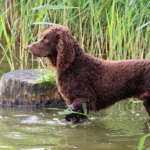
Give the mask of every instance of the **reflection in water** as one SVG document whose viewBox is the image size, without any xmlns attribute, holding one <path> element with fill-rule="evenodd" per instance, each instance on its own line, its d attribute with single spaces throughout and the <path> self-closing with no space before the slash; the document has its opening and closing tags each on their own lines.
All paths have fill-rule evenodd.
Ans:
<svg viewBox="0 0 150 150">
<path fill-rule="evenodd" d="M 92 115 L 99 116 L 99 119 L 90 118 L 81 123 L 75 124 L 77 125 L 72 125 L 65 121 L 64 117 L 58 115 L 57 111 L 40 108 L 17 108 L 5 107 L 1 106 L 0 111 L 0 149 L 13 149 L 30 150 L 37 149 L 35 150 L 50 149 L 63 149 L 68 150 L 73 148 L 76 149 L 85 149 L 89 150 L 93 149 L 110 150 L 124 150 L 137 149 L 140 137 L 150 132 L 147 125 L 148 116 L 144 108 L 141 103 L 135 103 L 127 100 L 116 104 L 108 109 L 104 111 L 100 112 L 91 112 Z M 150 147 L 149 137 L 145 142 L 145 148 Z"/>
</svg>

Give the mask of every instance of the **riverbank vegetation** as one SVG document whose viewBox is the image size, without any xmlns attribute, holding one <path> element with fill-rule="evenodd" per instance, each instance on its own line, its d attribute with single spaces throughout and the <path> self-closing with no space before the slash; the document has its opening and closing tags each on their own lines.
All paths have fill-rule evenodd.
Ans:
<svg viewBox="0 0 150 150">
<path fill-rule="evenodd" d="M 44 59 L 38 59 L 35 57 L 30 55 L 27 50 L 27 46 L 32 43 L 41 38 L 42 32 L 49 27 L 54 24 L 58 24 L 70 27 L 69 28 L 80 43 L 84 50 L 93 55 L 97 57 L 103 58 L 109 60 L 136 59 L 134 58 L 150 58 L 150 0 L 140 0 L 134 1 L 130 0 L 124 1 L 109 0 L 105 1 L 99 0 L 84 0 L 80 1 L 70 0 L 63 1 L 59 0 L 38 0 L 34 1 L 30 0 L 27 1 L 23 0 L 18 0 L 14 1 L 10 0 L 2 0 L 0 3 L 0 39 L 5 38 L 5 43 L 0 42 L 0 50 L 3 51 L 3 56 L 0 60 L 1 64 L 6 58 L 12 71 L 17 68 L 21 69 L 26 68 L 35 68 L 35 63 L 37 68 L 46 68 L 47 61 Z"/>
</svg>

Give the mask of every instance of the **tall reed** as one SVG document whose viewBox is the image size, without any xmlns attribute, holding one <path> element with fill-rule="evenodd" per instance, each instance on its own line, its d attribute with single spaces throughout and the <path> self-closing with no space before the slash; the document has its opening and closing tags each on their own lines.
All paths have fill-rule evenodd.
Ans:
<svg viewBox="0 0 150 150">
<path fill-rule="evenodd" d="M 35 68 L 34 63 L 35 59 L 38 63 L 38 68 L 43 68 L 46 60 L 35 58 L 29 54 L 25 49 L 27 49 L 28 44 L 32 43 L 37 40 L 41 37 L 41 33 L 47 28 L 54 24 L 59 24 L 64 25 L 69 27 L 73 34 L 79 41 L 85 51 L 97 57 L 100 57 L 109 60 L 115 60 L 141 58 L 150 58 L 150 0 L 144 0 L 131 1 L 127 0 L 125 1 L 109 0 L 105 1 L 99 0 L 84 0 L 80 1 L 72 0 L 63 1 L 59 0 L 38 0 L 34 1 L 30 0 L 15 0 L 17 1 L 9 0 L 1 0 L 0 5 L 2 9 L 0 11 L 0 37 L 4 36 L 7 43 L 6 48 L 2 43 L 0 46 L 4 54 L 7 59 L 11 69 L 21 68 L 21 69 L 29 67 L 28 60 L 31 59 L 32 63 L 32 68 Z M 18 62 L 19 66 L 15 66 Z"/>
</svg>

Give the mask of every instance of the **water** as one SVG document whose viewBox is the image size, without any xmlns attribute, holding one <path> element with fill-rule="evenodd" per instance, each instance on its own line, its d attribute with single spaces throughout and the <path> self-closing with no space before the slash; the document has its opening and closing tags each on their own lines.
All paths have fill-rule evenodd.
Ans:
<svg viewBox="0 0 150 150">
<path fill-rule="evenodd" d="M 58 115 L 58 111 L 54 110 L 50 110 L 43 108 L 19 108 L 7 107 L 1 106 L 0 111 L 0 149 L 8 149 L 33 150 L 49 150 L 54 149 L 58 150 L 63 149 L 67 150 L 74 149 L 80 149 L 89 150 L 93 149 L 110 150 L 128 150 L 137 149 L 139 142 L 140 138 L 149 132 L 147 123 L 148 119 L 149 119 L 144 107 L 143 108 L 142 103 L 134 103 L 130 101 L 126 100 L 116 104 L 108 109 L 104 111 L 100 112 L 92 112 L 92 115 L 99 116 L 99 119 L 90 118 L 81 123 L 75 124 L 71 124 L 65 121 L 64 117 Z M 150 137 L 145 142 L 145 149 L 150 148 Z"/>
</svg>

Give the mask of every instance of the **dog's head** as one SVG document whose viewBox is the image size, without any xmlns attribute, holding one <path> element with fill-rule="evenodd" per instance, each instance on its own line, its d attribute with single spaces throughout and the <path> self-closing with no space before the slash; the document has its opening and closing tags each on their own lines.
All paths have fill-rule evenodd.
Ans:
<svg viewBox="0 0 150 150">
<path fill-rule="evenodd" d="M 29 49 L 32 54 L 38 57 L 48 57 L 53 66 L 56 67 L 61 70 L 64 70 L 69 67 L 70 63 L 72 63 L 75 58 L 75 55 L 74 44 L 71 32 L 65 27 L 61 26 L 54 26 L 50 28 L 43 32 L 42 37 L 40 40 L 28 46 Z"/>
</svg>

